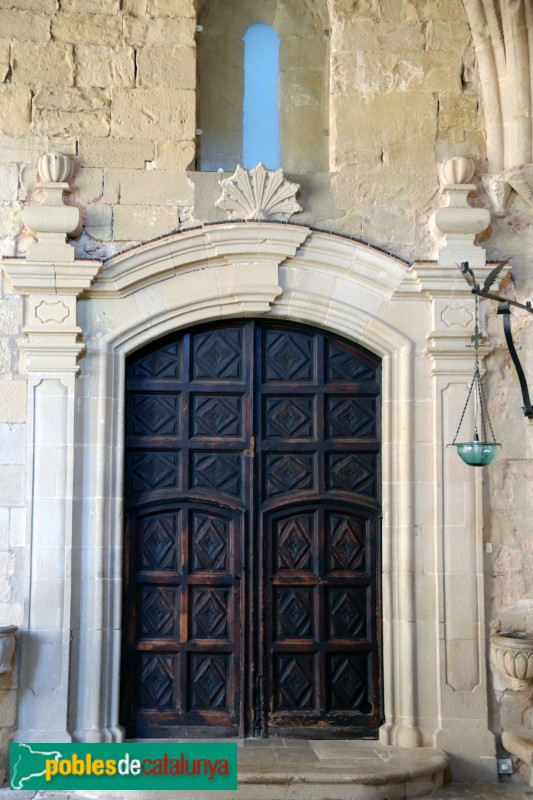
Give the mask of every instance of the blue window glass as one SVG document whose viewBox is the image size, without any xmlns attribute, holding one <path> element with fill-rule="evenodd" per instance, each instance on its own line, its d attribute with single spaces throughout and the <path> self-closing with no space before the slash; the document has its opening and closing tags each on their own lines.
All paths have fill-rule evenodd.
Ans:
<svg viewBox="0 0 533 800">
<path fill-rule="evenodd" d="M 278 169 L 280 165 L 279 104 L 278 96 L 279 76 L 279 37 L 271 26 L 260 23 L 249 27 L 244 37 L 244 91 L 243 114 L 243 166 L 248 169 L 255 167 L 260 161 L 269 169 Z"/>
</svg>

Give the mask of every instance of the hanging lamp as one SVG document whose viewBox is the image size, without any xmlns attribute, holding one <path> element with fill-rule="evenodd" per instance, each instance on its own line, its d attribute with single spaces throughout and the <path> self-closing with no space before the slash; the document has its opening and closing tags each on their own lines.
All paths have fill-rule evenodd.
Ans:
<svg viewBox="0 0 533 800">
<path fill-rule="evenodd" d="M 455 436 L 451 445 L 456 447 L 460 457 L 467 465 L 477 467 L 485 466 L 491 463 L 497 455 L 501 444 L 496 442 L 486 402 L 481 379 L 479 360 L 479 344 L 480 340 L 479 321 L 479 297 L 475 295 L 475 325 L 474 334 L 475 360 L 474 373 L 469 388 L 466 400 Z M 472 397 L 474 404 L 474 428 L 472 441 L 457 442 L 463 421 Z M 487 426 L 490 432 L 490 440 L 487 436 Z"/>
</svg>

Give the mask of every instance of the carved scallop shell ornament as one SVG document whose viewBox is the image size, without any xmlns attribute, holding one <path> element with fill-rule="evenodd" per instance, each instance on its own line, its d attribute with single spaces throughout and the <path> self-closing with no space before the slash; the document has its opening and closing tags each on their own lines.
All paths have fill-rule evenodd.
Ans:
<svg viewBox="0 0 533 800">
<path fill-rule="evenodd" d="M 298 184 L 292 183 L 286 180 L 281 169 L 274 171 L 267 170 L 261 162 L 255 168 L 247 170 L 238 164 L 235 173 L 231 177 L 223 179 L 219 183 L 222 188 L 222 195 L 216 202 L 217 207 L 228 214 L 230 219 L 241 219 L 261 221 L 273 220 L 286 221 L 294 214 L 303 211 L 296 199 L 296 194 L 300 188 Z"/>
</svg>

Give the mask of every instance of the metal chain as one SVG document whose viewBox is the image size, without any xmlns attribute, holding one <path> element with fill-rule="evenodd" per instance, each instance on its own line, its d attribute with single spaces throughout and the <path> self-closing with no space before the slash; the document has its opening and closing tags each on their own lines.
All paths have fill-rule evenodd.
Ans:
<svg viewBox="0 0 533 800">
<path fill-rule="evenodd" d="M 472 392 L 476 378 L 476 374 L 474 374 L 470 384 L 467 397 L 461 416 L 458 427 L 451 445 L 455 444 L 461 428 L 462 424 L 468 405 Z"/>
<path fill-rule="evenodd" d="M 494 444 L 496 441 L 492 426 L 481 379 L 479 361 L 479 342 L 480 338 L 479 321 L 479 297 L 475 295 L 474 335 L 475 359 L 474 375 L 470 383 L 466 401 L 461 416 L 457 430 L 451 445 L 455 444 L 461 428 L 469 403 L 474 388 L 477 393 L 479 401 L 481 422 L 481 428 L 483 440 L 487 442 L 487 435 L 485 419 L 488 423 Z M 477 426 L 475 431 L 477 434 Z"/>
</svg>

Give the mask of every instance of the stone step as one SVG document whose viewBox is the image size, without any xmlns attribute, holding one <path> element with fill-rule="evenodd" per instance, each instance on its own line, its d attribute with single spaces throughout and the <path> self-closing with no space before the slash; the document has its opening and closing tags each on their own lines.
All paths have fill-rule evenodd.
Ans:
<svg viewBox="0 0 533 800">
<path fill-rule="evenodd" d="M 448 759 L 443 751 L 427 748 L 412 749 L 384 746 L 375 741 L 308 741 L 289 739 L 268 739 L 239 742 L 238 753 L 239 775 L 237 792 L 213 791 L 204 792 L 164 791 L 165 800 L 261 800 L 397 800 L 431 794 L 442 787 Z M 71 800 L 86 800 L 101 796 L 105 800 L 161 800 L 161 791 L 142 790 L 137 792 L 111 791 L 101 792 L 74 792 Z"/>
</svg>

